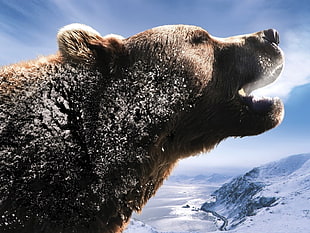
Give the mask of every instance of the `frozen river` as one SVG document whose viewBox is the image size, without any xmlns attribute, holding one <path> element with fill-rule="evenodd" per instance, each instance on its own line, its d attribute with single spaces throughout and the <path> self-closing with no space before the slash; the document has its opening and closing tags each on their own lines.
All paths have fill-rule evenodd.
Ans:
<svg viewBox="0 0 310 233">
<path fill-rule="evenodd" d="M 143 210 L 141 214 L 134 214 L 133 218 L 141 221 L 153 227 L 159 231 L 168 232 L 168 231 L 181 232 L 207 232 L 216 231 L 221 223 L 220 223 L 210 214 L 200 210 L 201 205 L 209 199 L 211 193 L 217 189 L 220 185 L 207 185 L 202 182 L 191 182 L 187 180 L 181 181 L 170 181 L 168 180 L 159 190 L 155 196 L 151 198 Z"/>
</svg>

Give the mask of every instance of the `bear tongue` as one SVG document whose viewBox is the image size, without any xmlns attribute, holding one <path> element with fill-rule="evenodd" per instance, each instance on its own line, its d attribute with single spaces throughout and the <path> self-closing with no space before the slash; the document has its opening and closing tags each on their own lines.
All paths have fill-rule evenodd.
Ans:
<svg viewBox="0 0 310 233">
<path fill-rule="evenodd" d="M 267 112 L 271 110 L 275 100 L 274 98 L 264 97 L 245 96 L 241 96 L 242 99 L 245 104 L 253 111 L 258 113 L 262 113 Z"/>
</svg>

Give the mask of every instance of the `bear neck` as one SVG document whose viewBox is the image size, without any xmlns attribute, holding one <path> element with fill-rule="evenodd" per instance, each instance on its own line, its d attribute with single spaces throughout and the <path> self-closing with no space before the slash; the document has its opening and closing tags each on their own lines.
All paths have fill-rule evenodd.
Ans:
<svg viewBox="0 0 310 233">
<path fill-rule="evenodd" d="M 165 147 L 159 142 L 162 135 L 166 136 L 175 121 L 180 115 L 180 110 L 186 112 L 196 97 L 189 87 L 190 81 L 185 74 L 168 69 L 157 64 L 150 67 L 139 60 L 129 67 L 116 67 L 105 74 L 96 69 L 90 70 L 85 66 L 64 64 L 56 67 L 48 86 L 49 90 L 45 90 L 43 96 L 48 97 L 42 102 L 54 105 L 55 107 L 43 106 L 57 111 L 59 119 L 53 119 L 53 121 L 63 122 L 63 127 L 67 127 L 67 132 L 60 136 L 72 142 L 60 142 L 59 148 L 77 145 L 77 153 L 80 157 L 80 166 L 85 172 L 85 180 L 95 179 L 98 184 L 91 187 L 97 194 L 103 210 L 110 199 L 117 205 L 115 212 L 127 210 L 117 214 L 123 218 L 128 218 L 133 210 L 139 211 L 146 202 L 155 192 L 170 173 L 178 158 L 165 153 Z M 111 177 L 116 177 L 113 181 L 107 181 Z M 110 188 L 112 182 L 114 189 Z"/>
</svg>

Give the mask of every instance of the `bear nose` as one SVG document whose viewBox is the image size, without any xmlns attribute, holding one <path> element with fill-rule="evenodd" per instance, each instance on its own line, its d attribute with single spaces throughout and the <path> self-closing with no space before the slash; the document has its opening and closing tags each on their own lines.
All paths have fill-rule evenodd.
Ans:
<svg viewBox="0 0 310 233">
<path fill-rule="evenodd" d="M 279 34 L 277 30 L 273 29 L 267 29 L 269 30 L 265 30 L 263 31 L 264 35 L 263 38 L 272 43 L 274 43 L 278 45 L 280 43 L 279 38 Z"/>
</svg>

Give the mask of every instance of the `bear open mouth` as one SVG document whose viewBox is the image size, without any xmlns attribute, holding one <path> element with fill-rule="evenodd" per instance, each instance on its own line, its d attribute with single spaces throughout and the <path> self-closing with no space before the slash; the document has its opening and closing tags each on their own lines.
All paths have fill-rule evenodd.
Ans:
<svg viewBox="0 0 310 233">
<path fill-rule="evenodd" d="M 280 100 L 278 97 L 272 97 L 274 98 L 268 97 L 256 97 L 252 95 L 245 95 L 245 94 L 242 88 L 238 93 L 241 98 L 242 102 L 247 105 L 250 109 L 254 111 L 254 112 L 261 113 L 269 112 L 272 108 L 273 105 Z"/>
<path fill-rule="evenodd" d="M 262 78 L 254 82 L 245 84 L 239 89 L 238 94 L 240 97 L 243 103 L 247 105 L 249 108 L 255 112 L 260 113 L 264 113 L 270 111 L 275 104 L 281 101 L 278 97 L 259 97 L 251 95 L 252 92 L 257 89 L 268 85 L 275 81 L 280 75 L 283 67 L 283 66 L 282 62 L 277 68 L 272 71 L 269 76 L 265 77 Z"/>
</svg>

